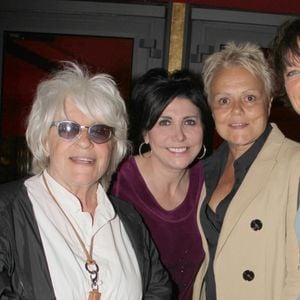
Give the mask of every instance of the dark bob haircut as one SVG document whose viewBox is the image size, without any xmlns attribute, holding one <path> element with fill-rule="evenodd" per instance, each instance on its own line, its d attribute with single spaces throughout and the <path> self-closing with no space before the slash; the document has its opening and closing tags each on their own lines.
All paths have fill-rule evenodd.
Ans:
<svg viewBox="0 0 300 300">
<path fill-rule="evenodd" d="M 300 17 L 295 19 L 291 19 L 285 22 L 279 27 L 276 35 L 272 43 L 272 59 L 273 67 L 276 73 L 277 83 L 279 90 L 277 93 L 282 94 L 284 93 L 284 79 L 283 75 L 287 67 L 293 66 L 296 61 L 300 61 L 300 50 L 299 46 L 300 40 Z"/>
<path fill-rule="evenodd" d="M 137 80 L 132 91 L 132 96 L 129 107 L 130 127 L 130 139 L 134 141 L 135 151 L 139 144 L 143 142 L 143 137 L 146 132 L 152 129 L 167 106 L 177 97 L 185 98 L 191 101 L 199 110 L 204 129 L 208 126 L 209 118 L 211 116 L 209 108 L 202 94 L 203 87 L 200 78 L 186 70 L 177 70 L 171 73 L 161 68 L 156 68 L 148 71 Z"/>
</svg>

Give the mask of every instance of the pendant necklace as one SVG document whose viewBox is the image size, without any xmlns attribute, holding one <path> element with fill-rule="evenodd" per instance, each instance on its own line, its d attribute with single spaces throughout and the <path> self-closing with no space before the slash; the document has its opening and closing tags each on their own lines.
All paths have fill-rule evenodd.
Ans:
<svg viewBox="0 0 300 300">
<path fill-rule="evenodd" d="M 98 283 L 99 267 L 95 260 L 92 258 L 93 253 L 94 235 L 91 239 L 90 247 L 89 252 L 87 249 L 83 241 L 75 227 L 57 200 L 54 196 L 49 187 L 43 172 L 42 177 L 45 185 L 48 192 L 63 214 L 73 230 L 85 254 L 86 258 L 85 268 L 89 274 L 90 275 L 91 283 L 91 290 L 89 294 L 88 300 L 100 300 L 101 294 L 99 291 L 98 287 Z"/>
</svg>

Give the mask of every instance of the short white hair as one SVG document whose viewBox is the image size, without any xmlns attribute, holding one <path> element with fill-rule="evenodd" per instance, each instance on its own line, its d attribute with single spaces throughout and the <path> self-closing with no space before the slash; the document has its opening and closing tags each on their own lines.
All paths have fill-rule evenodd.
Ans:
<svg viewBox="0 0 300 300">
<path fill-rule="evenodd" d="M 36 94 L 28 120 L 28 124 L 26 132 L 26 138 L 28 146 L 33 155 L 32 166 L 32 171 L 35 175 L 41 173 L 49 164 L 49 158 L 45 146 L 45 142 L 48 136 L 50 127 L 57 113 L 65 117 L 65 102 L 67 97 L 71 97 L 74 104 L 89 118 L 96 120 L 102 119 L 105 124 L 114 128 L 114 134 L 113 138 L 115 143 L 112 153 L 110 164 L 106 172 L 100 180 L 104 188 L 108 188 L 112 175 L 115 171 L 119 163 L 126 154 L 128 145 L 127 136 L 127 116 L 125 103 L 120 94 L 115 82 L 110 75 L 102 73 L 91 75 L 87 68 L 72 62 L 62 62 L 62 69 L 55 72 L 47 79 L 43 81 L 38 85 Z"/>
</svg>

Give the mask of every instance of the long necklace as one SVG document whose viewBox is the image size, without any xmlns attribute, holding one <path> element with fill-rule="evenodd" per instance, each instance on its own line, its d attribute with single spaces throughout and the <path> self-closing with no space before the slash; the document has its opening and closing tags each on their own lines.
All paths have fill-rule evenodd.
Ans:
<svg viewBox="0 0 300 300">
<path fill-rule="evenodd" d="M 86 258 L 85 268 L 88 272 L 90 275 L 91 282 L 91 286 L 92 290 L 89 293 L 89 295 L 88 300 L 100 300 L 101 294 L 99 291 L 98 287 L 98 283 L 99 267 L 95 260 L 94 260 L 92 256 L 93 253 L 94 235 L 91 239 L 90 247 L 89 252 L 85 246 L 83 241 L 75 227 L 57 200 L 54 196 L 49 187 L 43 172 L 42 176 L 43 180 L 48 192 L 63 214 L 73 230 L 85 254 Z"/>
</svg>

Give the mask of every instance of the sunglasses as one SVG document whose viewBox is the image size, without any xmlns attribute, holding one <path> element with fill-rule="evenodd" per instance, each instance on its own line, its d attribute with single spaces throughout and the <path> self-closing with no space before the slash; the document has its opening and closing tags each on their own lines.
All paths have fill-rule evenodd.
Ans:
<svg viewBox="0 0 300 300">
<path fill-rule="evenodd" d="M 53 126 L 57 127 L 58 133 L 59 136 L 64 139 L 70 141 L 76 138 L 80 137 L 81 132 L 84 128 L 88 129 L 88 133 L 89 137 L 93 142 L 97 144 L 101 144 L 106 142 L 111 139 L 112 135 L 113 137 L 114 130 L 113 128 L 103 124 L 95 124 L 91 126 L 87 126 L 78 124 L 77 122 L 71 121 L 54 121 L 51 126 Z"/>
</svg>

